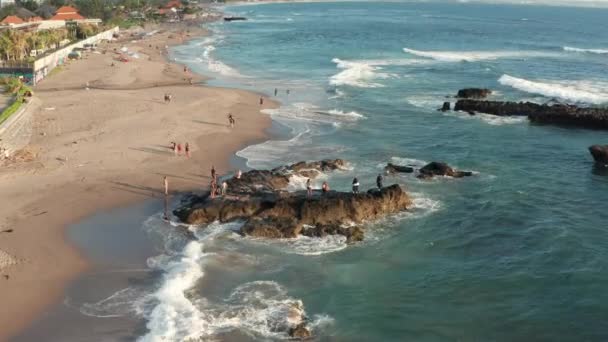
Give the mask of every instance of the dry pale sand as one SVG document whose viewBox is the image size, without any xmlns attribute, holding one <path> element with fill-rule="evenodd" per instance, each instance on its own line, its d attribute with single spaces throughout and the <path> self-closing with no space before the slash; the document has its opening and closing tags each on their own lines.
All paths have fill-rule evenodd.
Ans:
<svg viewBox="0 0 608 342">
<path fill-rule="evenodd" d="M 259 105 L 259 95 L 243 91 L 189 85 L 181 66 L 167 64 L 160 53 L 166 42 L 177 43 L 185 36 L 176 34 L 174 28 L 143 41 L 107 44 L 101 47 L 110 50 L 105 54 L 88 54 L 85 59 L 72 62 L 61 71 L 42 82 L 34 92 L 41 105 L 34 112 L 34 133 L 30 145 L 19 154 L 18 160 L 2 165 L 0 169 L 0 230 L 13 229 L 0 235 L 0 340 L 4 340 L 22 330 L 51 304 L 59 300 L 67 283 L 87 267 L 87 262 L 65 240 L 65 226 L 95 212 L 151 197 L 162 197 L 163 176 L 168 175 L 171 191 L 199 190 L 208 186 L 210 169 L 213 163 L 220 174 L 231 172 L 228 161 L 231 155 L 244 145 L 265 139 L 264 132 L 271 120 L 259 110 L 277 105 L 268 100 L 263 107 Z M 115 56 L 111 51 L 122 46 L 138 52 L 141 57 L 128 63 L 112 62 Z M 192 158 L 176 157 L 168 147 L 171 141 L 191 144 Z M 227 126 L 227 115 L 230 111 L 238 122 L 233 130 Z M 173 93 L 173 101 L 167 105 L 163 100 L 164 93 Z M 202 33 L 193 29 L 191 35 Z M 87 81 L 90 89 L 84 89 Z"/>
</svg>

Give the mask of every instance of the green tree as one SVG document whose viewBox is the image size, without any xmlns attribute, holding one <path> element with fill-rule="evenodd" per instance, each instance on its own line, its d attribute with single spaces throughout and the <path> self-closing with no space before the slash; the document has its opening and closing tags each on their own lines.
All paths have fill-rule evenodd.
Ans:
<svg viewBox="0 0 608 342">
<path fill-rule="evenodd" d="M 2 7 L 0 10 L 0 18 L 2 19 L 10 15 L 15 15 L 17 7 L 14 5 L 9 5 Z"/>
<path fill-rule="evenodd" d="M 18 5 L 27 9 L 33 12 L 34 11 L 36 11 L 39 7 L 39 5 L 37 1 L 33 0 L 21 0 L 17 1 L 17 3 Z"/>
</svg>

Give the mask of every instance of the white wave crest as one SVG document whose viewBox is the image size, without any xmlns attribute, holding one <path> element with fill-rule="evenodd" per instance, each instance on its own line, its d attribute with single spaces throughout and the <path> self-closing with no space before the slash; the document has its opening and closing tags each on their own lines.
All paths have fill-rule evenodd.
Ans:
<svg viewBox="0 0 608 342">
<path fill-rule="evenodd" d="M 467 120 L 479 120 L 490 125 L 497 126 L 518 124 L 527 123 L 529 119 L 525 116 L 500 116 L 482 113 L 475 113 L 475 115 L 471 115 L 468 113 L 460 111 L 449 111 L 442 114 Z"/>
<path fill-rule="evenodd" d="M 207 68 L 212 72 L 218 73 L 225 76 L 232 77 L 245 77 L 235 69 L 212 57 L 212 53 L 216 48 L 212 45 L 206 45 L 202 55 L 203 59 L 207 61 Z"/>
<path fill-rule="evenodd" d="M 251 242 L 278 248 L 284 253 L 293 254 L 314 256 L 337 252 L 344 249 L 348 246 L 346 242 L 346 237 L 342 235 L 328 235 L 324 237 L 309 237 L 301 235 L 296 238 L 268 240 L 266 239 L 250 239 Z"/>
<path fill-rule="evenodd" d="M 365 88 L 372 88 L 385 87 L 381 84 L 372 81 L 374 80 L 381 79 L 386 79 L 390 77 L 394 77 L 394 75 L 380 72 L 381 68 L 373 65 L 364 61 L 346 61 L 336 58 L 331 61 L 336 63 L 338 68 L 343 70 L 330 78 L 330 84 L 337 86 L 344 85 Z"/>
<path fill-rule="evenodd" d="M 196 281 L 204 275 L 200 263 L 204 255 L 201 242 L 193 241 L 186 245 L 180 258 L 171 262 L 166 265 L 161 287 L 152 296 L 159 302 L 149 314 L 147 326 L 149 330 L 147 334 L 141 337 L 139 341 L 154 341 L 177 340 L 195 339 L 199 337 L 198 329 L 194 330 L 191 328 L 204 326 L 205 322 L 203 315 L 190 300 L 186 297 L 185 292 L 194 286 Z"/>
<path fill-rule="evenodd" d="M 574 47 L 564 46 L 563 49 L 564 51 L 582 53 L 602 54 L 608 54 L 608 49 L 590 49 L 578 48 Z"/>
<path fill-rule="evenodd" d="M 554 53 L 538 51 L 426 51 L 403 48 L 404 52 L 421 57 L 429 58 L 437 61 L 448 62 L 471 62 L 485 60 L 492 60 L 508 58 L 521 58 L 544 57 L 552 57 L 557 55 Z"/>
<path fill-rule="evenodd" d="M 329 114 L 338 116 L 342 118 L 348 119 L 352 119 L 356 120 L 360 119 L 364 119 L 367 118 L 363 115 L 355 111 L 346 112 L 341 110 L 334 109 L 327 112 L 329 113 Z"/>
<path fill-rule="evenodd" d="M 509 86 L 522 91 L 530 93 L 539 94 L 548 97 L 554 97 L 568 101 L 592 104 L 602 104 L 608 102 L 608 84 L 600 83 L 596 83 L 585 81 L 568 81 L 548 82 L 532 81 L 521 78 L 513 77 L 505 74 L 500 77 L 499 82 L 503 85 Z"/>
</svg>

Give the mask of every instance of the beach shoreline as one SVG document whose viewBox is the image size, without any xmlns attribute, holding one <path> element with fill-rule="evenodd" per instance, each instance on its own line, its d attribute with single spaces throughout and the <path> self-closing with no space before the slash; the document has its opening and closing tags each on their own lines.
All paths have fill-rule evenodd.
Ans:
<svg viewBox="0 0 608 342">
<path fill-rule="evenodd" d="M 35 90 L 36 97 L 43 103 L 34 112 L 34 126 L 30 144 L 18 154 L 17 160 L 4 165 L 0 173 L 0 193 L 11 200 L 0 208 L 0 230 L 13 230 L 0 236 L 2 290 L 0 297 L 4 309 L 0 315 L 3 328 L 0 332 L 0 340 L 6 340 L 24 330 L 50 306 L 59 300 L 67 285 L 90 266 L 84 255 L 66 240 L 66 227 L 98 212 L 139 202 L 146 198 L 162 198 L 162 176 L 168 176 L 172 194 L 203 190 L 209 182 L 208 172 L 213 165 L 220 174 L 231 174 L 230 159 L 243 147 L 266 140 L 271 119 L 259 110 L 276 107 L 278 103 L 268 100 L 260 107 L 258 94 L 240 90 L 193 85 L 189 82 L 200 83 L 203 78 L 182 70 L 182 65 L 166 63 L 165 46 L 184 43 L 188 39 L 207 34 L 200 26 L 166 25 L 159 33 L 140 41 L 125 41 L 102 46 L 108 53 L 90 54 L 85 59 L 69 63 L 60 73 L 44 80 Z M 182 144 L 189 141 L 192 157 L 175 157 L 168 144 L 176 140 Z M 132 54 L 129 63 L 115 61 L 115 48 L 127 47 Z M 233 113 L 237 121 L 236 128 L 230 129 L 227 124 L 226 113 Z M 170 103 L 163 103 L 162 98 L 167 92 L 174 96 Z"/>
</svg>

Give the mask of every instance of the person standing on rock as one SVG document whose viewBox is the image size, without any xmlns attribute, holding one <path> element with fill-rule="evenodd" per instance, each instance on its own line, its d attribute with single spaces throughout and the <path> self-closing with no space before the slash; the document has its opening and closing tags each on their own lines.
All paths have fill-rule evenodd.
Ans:
<svg viewBox="0 0 608 342">
<path fill-rule="evenodd" d="M 307 192 L 307 196 L 310 197 L 312 196 L 312 187 L 310 178 L 308 179 L 307 180 L 306 184 Z"/>
<path fill-rule="evenodd" d="M 327 182 L 325 180 L 322 185 L 322 191 L 324 194 L 328 192 L 329 191 L 329 187 Z"/>
<path fill-rule="evenodd" d="M 378 174 L 376 181 L 378 189 L 381 190 L 383 187 L 383 178 L 381 174 Z"/>
<path fill-rule="evenodd" d="M 360 185 L 358 179 L 356 177 L 353 179 L 352 186 L 352 190 L 354 194 L 358 194 L 359 192 L 359 187 Z"/>
<path fill-rule="evenodd" d="M 242 171 L 239 169 L 236 174 L 236 179 L 240 179 L 242 175 Z"/>
<path fill-rule="evenodd" d="M 228 185 L 226 181 L 224 181 L 223 183 L 222 181 L 221 188 L 221 195 L 224 196 L 226 195 Z"/>
</svg>

